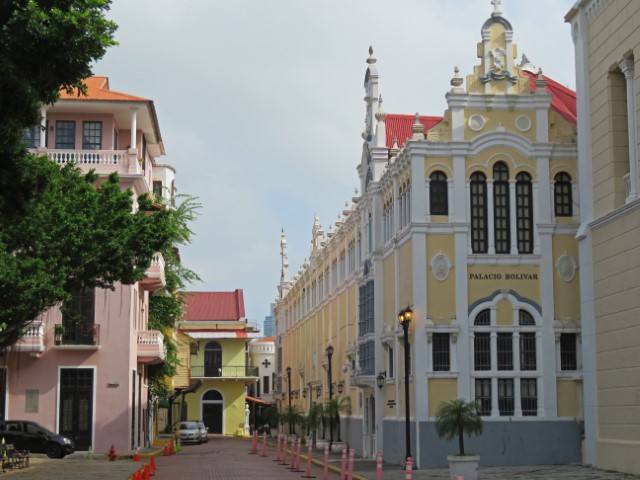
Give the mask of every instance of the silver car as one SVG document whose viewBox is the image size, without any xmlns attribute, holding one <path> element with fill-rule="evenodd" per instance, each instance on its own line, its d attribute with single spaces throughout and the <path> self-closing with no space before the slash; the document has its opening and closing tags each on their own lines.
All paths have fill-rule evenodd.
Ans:
<svg viewBox="0 0 640 480">
<path fill-rule="evenodd" d="M 202 442 L 207 443 L 208 441 L 208 429 L 202 421 L 199 421 L 195 423 L 197 423 L 199 428 Z"/>
<path fill-rule="evenodd" d="M 198 443 L 198 444 L 202 443 L 202 438 L 198 422 L 194 421 L 184 421 L 180 422 L 177 428 L 177 435 L 179 436 L 181 443 Z"/>
</svg>

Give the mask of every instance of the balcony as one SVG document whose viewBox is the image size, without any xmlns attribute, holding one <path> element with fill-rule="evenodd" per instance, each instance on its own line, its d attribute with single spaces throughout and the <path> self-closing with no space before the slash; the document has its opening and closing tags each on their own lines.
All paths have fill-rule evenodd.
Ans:
<svg viewBox="0 0 640 480">
<path fill-rule="evenodd" d="M 166 284 L 165 273 L 165 263 L 162 254 L 158 252 L 154 254 L 150 265 L 146 272 L 146 277 L 139 283 L 142 290 L 155 291 L 164 288 Z"/>
<path fill-rule="evenodd" d="M 192 365 L 190 369 L 190 374 L 191 378 L 211 378 L 232 379 L 236 379 L 252 377 L 259 377 L 259 368 L 252 366 L 225 366 L 221 367 L 209 366 L 196 366 Z"/>
<path fill-rule="evenodd" d="M 137 337 L 137 359 L 139 363 L 148 364 L 148 365 L 162 362 L 165 358 L 165 352 L 163 338 L 163 334 L 159 331 L 151 330 L 149 331 L 139 331 Z"/>
<path fill-rule="evenodd" d="M 38 354 L 44 352 L 44 324 L 40 321 L 33 321 L 28 325 L 25 333 L 11 348 L 11 350 L 21 352 L 29 352 L 33 354 Z"/>
<path fill-rule="evenodd" d="M 76 349 L 96 349 L 100 347 L 99 338 L 100 326 L 92 323 L 78 323 L 76 324 L 55 324 L 54 329 L 54 340 L 55 348 Z"/>
<path fill-rule="evenodd" d="M 109 174 L 115 172 L 119 174 L 142 174 L 143 170 L 135 155 L 125 150 L 79 150 L 73 149 L 69 150 L 53 149 L 49 149 L 44 152 L 50 160 L 60 165 L 64 165 L 68 163 L 73 162 L 83 170 L 94 169 L 97 174 Z"/>
</svg>

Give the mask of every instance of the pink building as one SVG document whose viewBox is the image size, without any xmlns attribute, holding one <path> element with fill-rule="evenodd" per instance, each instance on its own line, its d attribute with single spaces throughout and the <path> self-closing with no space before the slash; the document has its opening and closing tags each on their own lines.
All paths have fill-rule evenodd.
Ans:
<svg viewBox="0 0 640 480">
<path fill-rule="evenodd" d="M 32 420 L 75 441 L 76 450 L 87 450 L 91 445 L 95 451 L 106 452 L 113 443 L 118 453 L 130 451 L 135 447 L 148 445 L 152 441 L 153 408 L 148 399 L 146 381 L 149 365 L 163 361 L 165 355 L 162 332 L 147 330 L 149 295 L 165 286 L 163 257 L 158 253 L 154 258 L 146 279 L 134 285 L 116 285 L 115 291 L 96 289 L 74 292 L 73 309 L 85 319 L 78 324 L 64 317 L 58 308 L 53 308 L 32 323 L 26 335 L 6 353 L 0 400 L 0 413 L 4 418 Z M 174 188 L 174 168 L 156 163 L 156 158 L 165 154 L 153 100 L 112 91 L 107 77 L 93 77 L 86 80 L 88 95 L 83 98 L 62 93 L 60 102 L 42 109 L 41 127 L 24 133 L 27 145 L 60 165 L 73 160 L 84 170 L 94 169 L 101 176 L 116 171 L 120 174 L 122 188 L 130 188 L 135 196 L 150 191 L 169 197 Z"/>
</svg>

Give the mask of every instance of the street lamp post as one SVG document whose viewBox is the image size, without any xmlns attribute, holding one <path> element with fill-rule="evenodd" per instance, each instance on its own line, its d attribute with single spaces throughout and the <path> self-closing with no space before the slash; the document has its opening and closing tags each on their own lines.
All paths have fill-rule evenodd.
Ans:
<svg viewBox="0 0 640 480">
<path fill-rule="evenodd" d="M 291 406 L 292 395 L 291 386 L 291 375 L 292 371 L 291 367 L 287 367 L 286 370 L 287 375 L 288 379 L 288 400 L 289 412 L 290 414 Z M 291 421 L 289 425 L 290 434 L 293 434 Z"/>
<path fill-rule="evenodd" d="M 330 344 L 326 349 L 326 353 L 328 358 L 328 377 L 329 395 L 329 399 L 331 402 L 333 394 L 332 375 L 332 356 L 334 352 L 334 347 Z M 330 443 L 329 441 L 330 449 L 333 442 L 333 419 L 330 419 Z"/>
<path fill-rule="evenodd" d="M 408 332 L 413 313 L 411 307 L 408 307 L 398 313 L 398 318 L 399 322 L 403 328 L 404 338 L 404 352 L 405 394 L 405 419 L 406 441 L 406 451 L 405 460 L 411 456 L 410 437 L 410 409 L 409 386 L 409 369 L 410 365 L 409 338 Z"/>
</svg>

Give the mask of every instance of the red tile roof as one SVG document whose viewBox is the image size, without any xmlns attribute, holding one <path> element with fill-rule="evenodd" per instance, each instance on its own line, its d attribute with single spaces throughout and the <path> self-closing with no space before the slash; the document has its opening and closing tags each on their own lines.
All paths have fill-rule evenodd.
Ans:
<svg viewBox="0 0 640 480">
<path fill-rule="evenodd" d="M 257 340 L 256 343 L 259 342 L 274 342 L 275 340 L 275 336 L 269 336 L 271 337 L 267 337 Z"/>
<path fill-rule="evenodd" d="M 415 115 L 393 114 L 388 114 L 385 119 L 386 133 L 386 144 L 387 148 L 393 148 L 394 139 L 397 138 L 398 144 L 398 148 L 402 148 L 407 140 L 412 136 L 412 126 L 415 122 Z M 425 127 L 425 132 L 430 129 L 442 120 L 443 117 L 431 116 L 419 116 L 420 123 Z"/>
<path fill-rule="evenodd" d="M 103 101 L 148 102 L 152 100 L 145 98 L 114 91 L 109 89 L 109 81 L 108 77 L 100 76 L 94 76 L 83 80 L 87 87 L 87 95 L 78 95 L 77 90 L 70 94 L 63 90 L 60 91 L 60 100 L 66 100 L 93 101 Z"/>
<path fill-rule="evenodd" d="M 552 95 L 551 108 L 573 124 L 577 124 L 577 113 L 576 92 L 562 85 L 548 77 L 543 75 L 543 77 L 547 82 L 545 89 Z M 535 84 L 538 75 L 525 70 L 523 72 L 529 76 L 531 92 L 535 92 L 537 88 Z"/>
<path fill-rule="evenodd" d="M 186 302 L 184 320 L 189 321 L 236 321 L 245 316 L 243 293 L 243 289 L 237 289 L 232 292 L 185 292 Z"/>
</svg>

